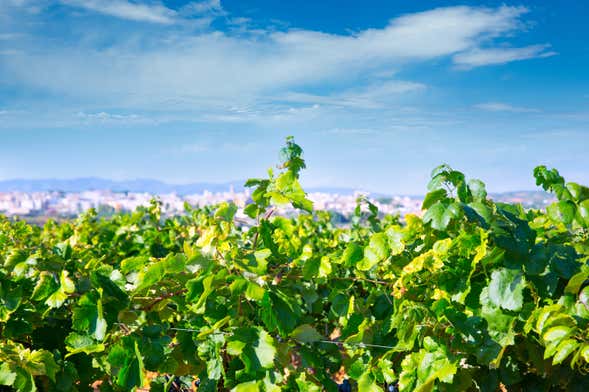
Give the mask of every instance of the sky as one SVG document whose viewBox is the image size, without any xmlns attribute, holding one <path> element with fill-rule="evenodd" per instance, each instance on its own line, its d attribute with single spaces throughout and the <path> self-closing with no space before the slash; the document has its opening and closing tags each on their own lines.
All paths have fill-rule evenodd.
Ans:
<svg viewBox="0 0 589 392">
<path fill-rule="evenodd" d="M 487 183 L 490 192 L 535 189 L 532 171 L 539 164 L 556 167 L 567 180 L 589 184 L 589 31 L 587 2 L 577 0 L 545 1 L 480 1 L 476 2 L 375 0 L 270 1 L 266 0 L 142 1 L 120 0 L 0 0 L 0 179 L 101 177 L 115 180 L 149 178 L 173 183 L 222 182 L 264 176 L 268 167 L 275 165 L 285 137 L 291 134 L 304 149 L 308 168 L 302 175 L 303 186 L 356 188 L 385 193 L 424 194 L 431 169 L 443 162 Z"/>
</svg>

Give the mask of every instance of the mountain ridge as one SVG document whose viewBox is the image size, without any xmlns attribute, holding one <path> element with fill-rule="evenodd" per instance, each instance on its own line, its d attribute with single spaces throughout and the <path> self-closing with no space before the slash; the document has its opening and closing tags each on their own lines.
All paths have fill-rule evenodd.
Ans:
<svg viewBox="0 0 589 392">
<path fill-rule="evenodd" d="M 0 180 L 0 192 L 45 192 L 54 191 L 70 193 L 97 190 L 106 190 L 114 192 L 122 192 L 164 194 L 175 193 L 181 195 L 195 194 L 207 191 L 215 193 L 229 191 L 232 187 L 235 192 L 243 191 L 245 180 L 236 180 L 219 183 L 209 182 L 198 182 L 183 184 L 172 184 L 159 180 L 144 178 L 125 180 L 114 180 L 97 177 L 80 177 L 68 179 L 45 178 L 39 179 L 24 179 L 20 178 L 4 180 Z M 350 195 L 361 190 L 354 188 L 346 188 L 334 186 L 306 187 L 307 192 L 318 192 Z M 544 194 L 543 190 L 517 190 L 502 192 L 493 192 L 489 195 L 511 195 L 522 193 Z M 365 191 L 376 197 L 384 197 L 393 195 L 380 192 Z M 408 195 L 400 194 L 400 196 L 423 197 L 423 195 Z"/>
</svg>

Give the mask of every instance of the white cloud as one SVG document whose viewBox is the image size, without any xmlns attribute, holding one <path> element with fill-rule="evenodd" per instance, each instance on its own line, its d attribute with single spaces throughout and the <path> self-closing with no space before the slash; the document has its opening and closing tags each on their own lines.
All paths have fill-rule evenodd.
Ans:
<svg viewBox="0 0 589 392">
<path fill-rule="evenodd" d="M 177 15 L 176 11 L 166 7 L 160 3 L 146 4 L 136 3 L 125 0 L 58 0 L 62 3 L 69 6 L 82 8 L 107 15 L 125 19 L 148 22 L 165 24 L 169 24 L 173 23 Z"/>
<path fill-rule="evenodd" d="M 11 40 L 16 39 L 22 36 L 21 34 L 15 33 L 0 33 L 0 41 L 7 41 Z"/>
<path fill-rule="evenodd" d="M 502 112 L 523 113 L 537 113 L 541 111 L 539 109 L 524 107 L 513 106 L 505 103 L 497 102 L 486 102 L 488 103 L 483 103 L 475 105 L 475 108 L 487 111 L 496 112 Z"/>
<path fill-rule="evenodd" d="M 496 37 L 507 38 L 522 28 L 522 16 L 528 11 L 521 7 L 480 8 L 460 6 L 435 9 L 394 18 L 385 28 L 364 30 L 352 35 L 330 34 L 310 30 L 290 29 L 284 31 L 256 30 L 254 34 L 213 31 L 196 33 L 191 29 L 149 30 L 132 30 L 127 34 L 105 32 L 104 26 L 88 26 L 87 34 L 93 37 L 97 34 L 114 43 L 97 48 L 82 36 L 77 44 L 60 45 L 58 40 L 38 38 L 26 52 L 10 56 L 0 63 L 0 81 L 58 94 L 77 99 L 86 98 L 104 107 L 174 110 L 229 110 L 231 106 L 250 105 L 271 101 L 275 98 L 297 103 L 372 108 L 383 107 L 403 94 L 423 90 L 425 86 L 419 82 L 395 80 L 393 70 L 401 70 L 414 63 L 454 56 L 458 64 L 485 65 L 491 60 L 475 60 L 473 53 L 483 53 L 481 46 L 490 47 Z M 147 5 L 121 0 L 61 0 L 68 3 L 120 17 L 166 24 L 183 16 L 157 2 Z M 192 4 L 193 12 L 221 12 L 220 1 L 207 1 Z M 329 86 L 330 94 L 308 94 L 309 87 Z M 363 88 L 348 89 L 336 87 L 343 81 L 357 81 Z M 546 55 L 544 46 L 536 46 L 525 55 L 529 57 Z M 521 58 L 521 54 L 502 57 L 503 62 Z M 499 52 L 507 49 L 483 49 Z M 244 114 L 228 113 L 230 117 Z"/>
<path fill-rule="evenodd" d="M 79 112 L 76 116 L 81 122 L 88 125 L 89 124 L 101 123 L 104 124 L 150 124 L 158 122 L 156 119 L 148 118 L 135 114 L 117 114 L 109 113 L 102 111 L 104 112 L 91 113 Z"/>
<path fill-rule="evenodd" d="M 233 17 L 228 19 L 228 24 L 234 26 L 243 27 L 247 25 L 252 22 L 251 18 L 243 17 Z"/>
<path fill-rule="evenodd" d="M 357 61 L 361 59 L 386 63 L 390 61 L 399 62 L 405 60 L 429 59 L 444 56 L 477 47 L 479 42 L 514 31 L 520 26 L 519 17 L 528 11 L 523 7 L 502 7 L 495 9 L 464 7 L 443 8 L 402 16 L 390 21 L 389 25 L 382 29 L 368 29 L 351 36 L 336 35 L 304 30 L 293 30 L 273 35 L 274 41 L 285 49 L 310 55 L 324 53 L 330 57 L 335 64 L 341 61 Z"/>
<path fill-rule="evenodd" d="M 198 143 L 190 143 L 182 145 L 176 148 L 170 149 L 163 151 L 169 154 L 176 155 L 174 154 L 190 155 L 214 151 L 218 151 L 245 152 L 249 152 L 260 146 L 254 142 L 238 143 L 233 143 L 229 142 L 212 144 L 210 143 L 196 142 Z"/>
<path fill-rule="evenodd" d="M 36 14 L 42 11 L 50 0 L 2 0 L 0 3 L 0 17 L 4 14 L 9 15 L 10 10 L 20 10 L 26 13 L 31 14 Z"/>
<path fill-rule="evenodd" d="M 220 0 L 206 0 L 202 1 L 196 2 L 191 2 L 187 4 L 181 8 L 180 13 L 188 15 L 200 15 L 207 14 L 220 15 L 224 15 L 225 12 L 221 4 Z"/>
<path fill-rule="evenodd" d="M 31 1 L 27 0 L 6 0 L 6 5 L 9 6 L 11 5 L 15 7 L 21 7 L 26 5 L 29 3 L 31 3 Z"/>
<path fill-rule="evenodd" d="M 185 18 L 196 16 L 209 18 L 215 16 L 220 16 L 225 14 L 221 4 L 220 0 L 207 0 L 195 2 L 189 2 L 178 10 L 169 8 L 159 1 L 155 1 L 147 4 L 136 1 L 124 0 L 58 0 L 62 4 L 73 7 L 82 8 L 91 11 L 118 18 L 151 23 L 164 24 L 173 24 L 181 21 Z"/>
<path fill-rule="evenodd" d="M 1 109 L 0 107 L 0 116 L 4 116 L 6 117 L 10 116 L 12 117 L 21 115 L 25 115 L 28 113 L 22 110 L 5 109 Z"/>
<path fill-rule="evenodd" d="M 544 130 L 542 131 L 535 130 L 532 132 L 527 132 L 520 135 L 521 138 L 528 139 L 535 139 L 548 137 L 557 139 L 568 138 L 587 138 L 587 132 L 585 129 L 581 130 L 577 128 L 557 128 L 555 129 Z"/>
<path fill-rule="evenodd" d="M 484 49 L 476 48 L 466 52 L 459 53 L 453 57 L 454 62 L 459 66 L 466 68 L 476 67 L 490 65 L 504 64 L 509 62 L 529 59 L 534 58 L 543 58 L 553 56 L 558 53 L 548 50 L 551 45 L 532 45 L 527 47 L 515 48 L 496 48 Z"/>
<path fill-rule="evenodd" d="M 0 50 L 0 56 L 9 56 L 21 54 L 23 53 L 17 50 L 11 49 L 7 49 L 5 50 Z"/>
<path fill-rule="evenodd" d="M 194 143 L 192 144 L 187 144 L 183 145 L 176 149 L 171 150 L 168 152 L 172 153 L 191 154 L 209 151 L 210 150 L 210 146 L 206 144 L 200 143 Z"/>
<path fill-rule="evenodd" d="M 16 8 L 20 8 L 34 6 L 38 4 L 36 3 L 41 3 L 41 1 L 37 0 L 3 0 L 0 4 L 0 8 L 4 7 L 5 8 L 11 7 Z"/>
<path fill-rule="evenodd" d="M 356 135 L 373 135 L 379 133 L 379 131 L 374 129 L 366 128 L 332 128 L 325 131 L 326 134 L 339 135 L 343 136 Z"/>
<path fill-rule="evenodd" d="M 328 95 L 319 95 L 291 92 L 275 99 L 283 100 L 287 102 L 306 103 L 318 104 L 345 107 L 372 109 L 384 107 L 388 103 L 395 100 L 400 96 L 407 93 L 422 91 L 427 87 L 423 84 L 414 82 L 394 80 L 387 80 L 376 83 L 370 84 L 361 88 L 349 89 Z"/>
<path fill-rule="evenodd" d="M 308 106 L 303 106 L 293 107 L 293 106 L 262 103 L 254 103 L 253 105 L 242 107 L 234 107 L 201 113 L 195 121 L 212 122 L 237 123 L 255 123 L 259 125 L 265 125 L 278 124 L 288 122 L 293 122 L 315 118 L 322 114 L 320 105 L 316 104 Z"/>
</svg>

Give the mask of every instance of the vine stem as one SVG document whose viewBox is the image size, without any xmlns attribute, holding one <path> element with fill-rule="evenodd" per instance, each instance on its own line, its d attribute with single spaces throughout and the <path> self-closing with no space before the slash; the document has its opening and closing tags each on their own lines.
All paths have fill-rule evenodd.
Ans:
<svg viewBox="0 0 589 392">
<path fill-rule="evenodd" d="M 157 297 L 149 304 L 142 308 L 144 310 L 150 310 L 156 305 L 160 302 L 166 299 L 170 298 L 183 294 L 188 290 L 184 289 L 181 289 L 174 292 L 168 293 L 163 294 Z"/>
<path fill-rule="evenodd" d="M 260 222 L 258 219 L 258 232 L 257 230 L 254 237 L 254 241 L 252 246 L 252 250 L 255 251 L 256 250 L 259 238 L 259 226 Z M 262 220 L 266 220 L 270 218 L 271 216 L 275 211 L 274 207 L 273 209 L 272 207 L 262 218 Z"/>
<path fill-rule="evenodd" d="M 332 344 L 340 346 L 364 347 L 368 347 L 388 349 L 394 349 L 396 346 L 390 346 L 375 344 L 359 342 L 348 342 L 328 340 L 317 340 L 310 342 L 299 340 L 295 338 L 287 338 L 283 340 L 300 344 L 319 343 Z M 201 332 L 201 329 L 185 328 L 170 327 L 169 330 L 175 331 L 190 332 Z M 227 331 L 217 331 L 210 334 L 213 335 L 224 335 L 228 336 L 233 334 L 233 332 Z M 114 323 L 120 325 L 122 323 Z"/>
<path fill-rule="evenodd" d="M 352 277 L 337 277 L 333 276 L 329 278 L 335 280 L 344 280 L 358 282 L 368 282 L 381 285 L 389 285 L 393 283 L 393 282 L 380 281 L 378 280 L 364 278 Z M 290 279 L 299 279 L 304 277 L 301 275 L 288 275 L 287 277 Z"/>
</svg>

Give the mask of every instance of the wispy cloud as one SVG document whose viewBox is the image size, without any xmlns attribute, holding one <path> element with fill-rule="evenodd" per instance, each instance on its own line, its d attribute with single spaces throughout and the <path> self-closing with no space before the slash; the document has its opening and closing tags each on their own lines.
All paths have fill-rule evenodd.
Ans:
<svg viewBox="0 0 589 392">
<path fill-rule="evenodd" d="M 318 104 L 298 106 L 294 106 L 263 103 L 253 103 L 252 105 L 248 105 L 241 107 L 233 107 L 225 109 L 218 109 L 210 113 L 203 113 L 198 117 L 198 121 L 211 122 L 234 123 L 251 123 L 261 125 L 271 125 L 289 122 L 293 122 L 315 118 L 322 114 L 322 106 Z"/>
<path fill-rule="evenodd" d="M 4 50 L 0 49 L 0 56 L 11 56 L 15 55 L 22 54 L 22 52 L 18 50 L 12 49 L 8 49 Z"/>
<path fill-rule="evenodd" d="M 36 14 L 42 11 L 50 0 L 2 0 L 0 3 L 0 17 L 4 13 L 8 13 L 12 9 L 19 9 L 27 13 L 32 14 Z"/>
<path fill-rule="evenodd" d="M 110 31 L 107 19 L 98 25 L 90 18 L 76 42 L 65 43 L 55 35 L 41 36 L 36 31 L 23 28 L 17 32 L 36 39 L 13 38 L 16 50 L 5 52 L 0 63 L 0 84 L 38 94 L 60 97 L 72 107 L 66 118 L 51 124 L 71 124 L 73 120 L 83 124 L 149 124 L 176 121 L 220 123 L 249 123 L 267 126 L 316 120 L 321 117 L 340 118 L 345 111 L 382 111 L 409 105 L 430 91 L 429 87 L 417 80 L 402 80 L 398 75 L 417 64 L 445 58 L 468 67 L 488 65 L 491 60 L 474 59 L 474 53 L 504 53 L 505 48 L 492 48 L 499 39 L 504 44 L 524 28 L 526 8 L 505 6 L 493 8 L 459 6 L 440 8 L 393 18 L 384 28 L 365 29 L 351 34 L 330 34 L 309 30 L 286 28 L 278 31 L 275 26 L 250 28 L 250 19 L 227 15 L 219 0 L 194 2 L 175 10 L 159 1 L 142 2 L 127 0 L 58 0 L 67 7 L 56 7 L 57 12 L 64 12 L 63 23 L 79 23 L 82 15 L 71 18 L 71 9 L 81 9 L 114 17 L 151 23 L 149 30 L 132 23 L 123 26 L 114 20 Z M 221 15 L 226 28 L 198 30 L 184 23 Z M 519 56 L 503 54 L 502 62 L 549 53 L 546 45 L 519 48 Z M 21 0 L 24 6 L 46 0 Z M 516 110 L 495 106 L 484 110 Z M 150 113 L 145 117 L 133 117 L 130 113 Z M 21 15 L 12 19 L 17 22 L 29 20 Z M 346 128 L 365 127 L 346 124 Z"/>
<path fill-rule="evenodd" d="M 24 111 L 22 110 L 16 110 L 0 108 L 0 116 L 8 117 L 11 116 L 15 116 L 24 115 L 28 114 Z"/>
<path fill-rule="evenodd" d="M 219 151 L 242 152 L 249 152 L 260 146 L 254 142 L 236 143 L 229 142 L 221 143 L 198 142 L 196 143 L 190 143 L 184 144 L 172 149 L 165 150 L 166 153 L 173 154 L 191 155 L 196 154 Z"/>
<path fill-rule="evenodd" d="M 166 24 L 172 24 L 177 16 L 177 12 L 171 9 L 166 7 L 160 3 L 148 4 L 136 3 L 124 0 L 58 0 L 62 3 L 69 6 L 81 8 L 107 15 L 125 19 L 148 22 Z"/>
<path fill-rule="evenodd" d="M 453 59 L 456 65 L 463 68 L 469 68 L 492 65 L 504 64 L 510 62 L 530 59 L 535 58 L 542 58 L 554 56 L 558 53 L 549 49 L 551 45 L 532 45 L 527 47 L 515 48 L 491 48 L 487 49 L 475 48 L 471 50 L 456 54 Z"/>
<path fill-rule="evenodd" d="M 360 88 L 347 89 L 342 91 L 326 95 L 320 95 L 304 93 L 290 92 L 276 99 L 289 102 L 319 104 L 324 105 L 370 109 L 381 108 L 394 101 L 404 94 L 422 91 L 427 87 L 423 84 L 415 82 L 395 80 L 387 80 L 370 84 Z"/>
<path fill-rule="evenodd" d="M 367 128 L 332 128 L 325 131 L 324 133 L 334 135 L 348 136 L 351 135 L 373 135 L 381 132 L 378 130 Z"/>
<path fill-rule="evenodd" d="M 205 0 L 198 2 L 191 2 L 187 4 L 180 9 L 180 13 L 186 15 L 201 15 L 205 14 L 210 15 L 225 15 L 226 13 L 223 8 L 220 0 Z"/>
<path fill-rule="evenodd" d="M 133 124 L 154 124 L 158 123 L 158 120 L 135 114 L 123 114 L 109 113 L 102 111 L 104 112 L 89 113 L 81 112 L 77 113 L 76 118 L 79 119 L 82 124 L 90 125 L 94 125 L 98 123 L 105 124 L 114 124 L 118 125 Z"/>
<path fill-rule="evenodd" d="M 508 104 L 500 102 L 488 102 L 486 103 L 481 103 L 473 106 L 476 108 L 482 110 L 493 112 L 502 112 L 523 113 L 539 113 L 540 111 L 539 109 L 526 107 L 515 106 Z"/>
<path fill-rule="evenodd" d="M 61 3 L 65 5 L 84 9 L 113 17 L 137 21 L 162 24 L 172 24 L 177 22 L 185 17 L 202 16 L 219 16 L 224 14 L 224 11 L 219 0 L 207 0 L 196 2 L 189 2 L 178 10 L 173 9 L 166 6 L 160 2 L 143 3 L 135 1 L 123 0 L 57 0 Z"/>
<path fill-rule="evenodd" d="M 232 17 L 228 19 L 228 24 L 232 26 L 243 27 L 247 26 L 252 21 L 251 18 L 243 17 Z"/>
<path fill-rule="evenodd" d="M 584 129 L 572 128 L 554 128 L 556 129 L 539 130 L 541 131 L 536 130 L 532 132 L 527 132 L 520 135 L 521 138 L 527 139 L 550 138 L 558 139 L 567 138 L 585 138 L 588 136 L 588 132 Z"/>
<path fill-rule="evenodd" d="M 190 144 L 186 144 L 182 145 L 175 149 L 170 150 L 169 152 L 171 153 L 192 154 L 198 153 L 205 152 L 210 150 L 210 145 L 202 143 L 192 143 Z"/>
<path fill-rule="evenodd" d="M 19 38 L 23 35 L 22 34 L 14 33 L 0 33 L 0 41 L 7 41 Z"/>
<path fill-rule="evenodd" d="M 267 31 L 253 35 L 216 31 L 198 33 L 173 31 L 135 31 L 130 38 L 116 32 L 109 38 L 113 43 L 105 48 L 89 47 L 82 38 L 77 45 L 56 45 L 54 41 L 38 39 L 26 54 L 12 56 L 0 65 L 0 72 L 10 84 L 23 83 L 33 88 L 74 97 L 86 97 L 104 104 L 145 108 L 150 102 L 158 108 L 164 102 L 181 97 L 210 104 L 216 101 L 233 103 L 256 100 L 303 89 L 362 77 L 367 82 L 365 91 L 335 91 L 324 99 L 349 105 L 375 106 L 386 95 L 399 94 L 424 88 L 419 82 L 391 80 L 378 81 L 374 86 L 374 78 L 393 69 L 403 69 L 414 63 L 452 56 L 457 64 L 486 65 L 493 61 L 489 53 L 501 54 L 501 62 L 546 55 L 544 45 L 518 49 L 479 49 L 483 43 L 488 47 L 496 37 L 507 38 L 522 27 L 521 17 L 528 11 L 524 8 L 503 6 L 498 8 L 448 7 L 398 17 L 381 29 L 367 29 L 352 35 L 329 34 L 308 30 Z M 63 0 L 71 4 L 120 17 L 140 19 L 165 24 L 175 19 L 179 13 L 158 3 L 143 5 L 122 0 Z M 195 7 L 200 11 L 220 8 L 219 2 L 207 2 Z M 99 34 L 107 34 L 101 25 Z"/>
</svg>

